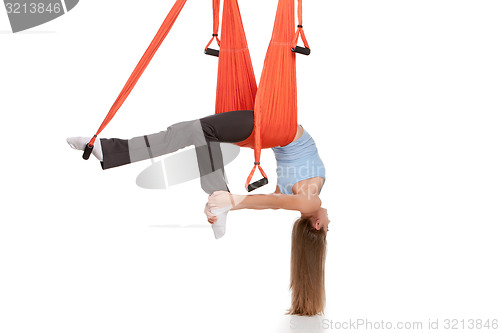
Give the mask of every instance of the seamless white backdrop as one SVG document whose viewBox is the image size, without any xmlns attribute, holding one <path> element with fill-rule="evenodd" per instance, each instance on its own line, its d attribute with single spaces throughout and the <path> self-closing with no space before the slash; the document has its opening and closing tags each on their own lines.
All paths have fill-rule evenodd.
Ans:
<svg viewBox="0 0 500 333">
<path fill-rule="evenodd" d="M 283 211 L 231 211 L 226 235 L 216 242 L 202 211 L 207 198 L 196 180 L 161 191 L 148 191 L 135 186 L 135 178 L 151 161 L 103 171 L 96 160 L 82 161 L 81 154 L 69 148 L 64 139 L 70 136 L 92 136 L 175 1 L 85 1 L 61 18 L 22 33 L 11 34 L 6 12 L 0 8 L 0 81 L 2 198 L 0 214 L 0 332 L 292 332 L 291 317 L 282 315 L 290 303 L 288 289 L 291 226 L 298 213 Z M 323 319 L 339 322 L 362 319 L 378 322 L 419 321 L 455 319 L 500 319 L 498 260 L 500 220 L 499 132 L 500 90 L 499 3 L 495 1 L 388 1 L 304 1 L 304 28 L 313 53 L 308 57 L 298 57 L 299 122 L 313 135 L 328 172 L 321 198 L 331 217 L 327 262 L 327 309 Z M 161 131 L 174 122 L 198 118 L 212 113 L 215 98 L 216 60 L 202 52 L 211 35 L 211 1 L 188 1 L 175 26 L 120 111 L 101 136 L 125 138 Z M 277 1 L 239 0 L 255 70 L 259 78 L 273 23 Z M 252 165 L 252 151 L 243 149 L 237 160 L 226 168 L 233 193 L 244 193 L 243 183 Z M 262 163 L 272 182 L 258 193 L 273 192 L 276 182 L 272 152 L 264 151 Z"/>
</svg>

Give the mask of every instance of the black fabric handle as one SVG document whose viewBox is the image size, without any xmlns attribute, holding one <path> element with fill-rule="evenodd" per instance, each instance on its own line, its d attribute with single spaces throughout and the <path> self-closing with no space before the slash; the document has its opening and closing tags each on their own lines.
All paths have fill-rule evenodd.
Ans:
<svg viewBox="0 0 500 333">
<path fill-rule="evenodd" d="M 94 146 L 90 146 L 87 144 L 84 150 L 83 156 L 82 156 L 84 160 L 88 160 L 93 150 Z"/>
<path fill-rule="evenodd" d="M 208 48 L 205 50 L 205 54 L 213 56 L 219 57 L 219 50 L 211 49 L 212 48 Z"/>
<path fill-rule="evenodd" d="M 306 55 L 310 55 L 311 51 L 309 48 L 305 47 L 295 46 L 297 47 L 290 49 L 294 52 Z"/>
<path fill-rule="evenodd" d="M 265 177 L 255 182 L 248 185 L 247 191 L 250 192 L 267 184 L 268 184 L 268 179 Z"/>
</svg>

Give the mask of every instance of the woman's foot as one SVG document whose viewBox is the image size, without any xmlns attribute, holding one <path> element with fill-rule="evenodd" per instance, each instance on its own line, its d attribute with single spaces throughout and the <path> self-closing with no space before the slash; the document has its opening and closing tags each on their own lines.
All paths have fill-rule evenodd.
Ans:
<svg viewBox="0 0 500 333">
<path fill-rule="evenodd" d="M 216 220 L 217 221 L 212 224 L 212 228 L 214 233 L 215 238 L 218 239 L 224 236 L 226 228 L 226 221 L 228 213 L 231 208 L 231 206 L 229 206 L 224 208 L 213 210 L 211 210 L 211 214 L 212 213 L 216 216 Z"/>
<path fill-rule="evenodd" d="M 91 138 L 89 137 L 69 137 L 71 138 L 67 138 L 67 143 L 74 149 L 83 151 L 85 148 L 88 142 L 90 142 Z M 103 155 L 102 150 L 99 139 L 96 139 L 94 143 L 94 147 L 93 148 L 92 153 L 99 161 L 103 161 Z"/>
</svg>

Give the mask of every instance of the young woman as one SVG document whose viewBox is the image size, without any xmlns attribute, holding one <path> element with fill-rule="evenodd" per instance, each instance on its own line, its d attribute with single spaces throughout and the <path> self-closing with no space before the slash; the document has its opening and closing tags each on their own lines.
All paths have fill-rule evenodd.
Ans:
<svg viewBox="0 0 500 333">
<path fill-rule="evenodd" d="M 252 110 L 226 112 L 195 120 L 178 123 L 168 127 L 166 131 L 125 140 L 121 139 L 104 139 L 96 140 L 92 154 L 100 160 L 103 170 L 171 153 L 191 145 L 196 147 L 201 184 L 204 191 L 210 195 L 204 210 L 209 222 L 214 225 L 226 220 L 224 211 L 242 209 L 283 209 L 300 211 L 301 216 L 295 221 L 292 234 L 291 269 L 290 288 L 292 292 L 292 305 L 287 314 L 312 316 L 323 312 L 325 301 L 324 271 L 326 251 L 326 237 L 329 221 L 326 209 L 322 208 L 319 195 L 325 180 L 325 170 L 312 137 L 299 124 L 294 140 L 285 146 L 272 148 L 277 161 L 277 187 L 273 194 L 235 195 L 229 192 L 224 172 L 220 143 L 236 143 L 245 140 L 252 134 L 254 127 L 254 115 Z M 73 149 L 83 150 L 91 138 L 86 137 L 73 137 L 66 140 Z"/>
</svg>

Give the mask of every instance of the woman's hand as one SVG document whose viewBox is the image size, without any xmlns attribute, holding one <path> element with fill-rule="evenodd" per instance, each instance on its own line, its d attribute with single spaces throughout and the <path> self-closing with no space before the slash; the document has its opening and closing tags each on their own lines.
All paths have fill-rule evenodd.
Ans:
<svg viewBox="0 0 500 333">
<path fill-rule="evenodd" d="M 234 199 L 232 194 L 226 191 L 217 191 L 210 195 L 209 197 L 207 205 L 210 210 L 215 210 L 228 207 L 234 208 Z"/>
<path fill-rule="evenodd" d="M 217 222 L 217 218 L 210 210 L 208 202 L 205 207 L 204 212 L 206 215 L 209 223 L 212 224 L 216 222 Z"/>
</svg>

